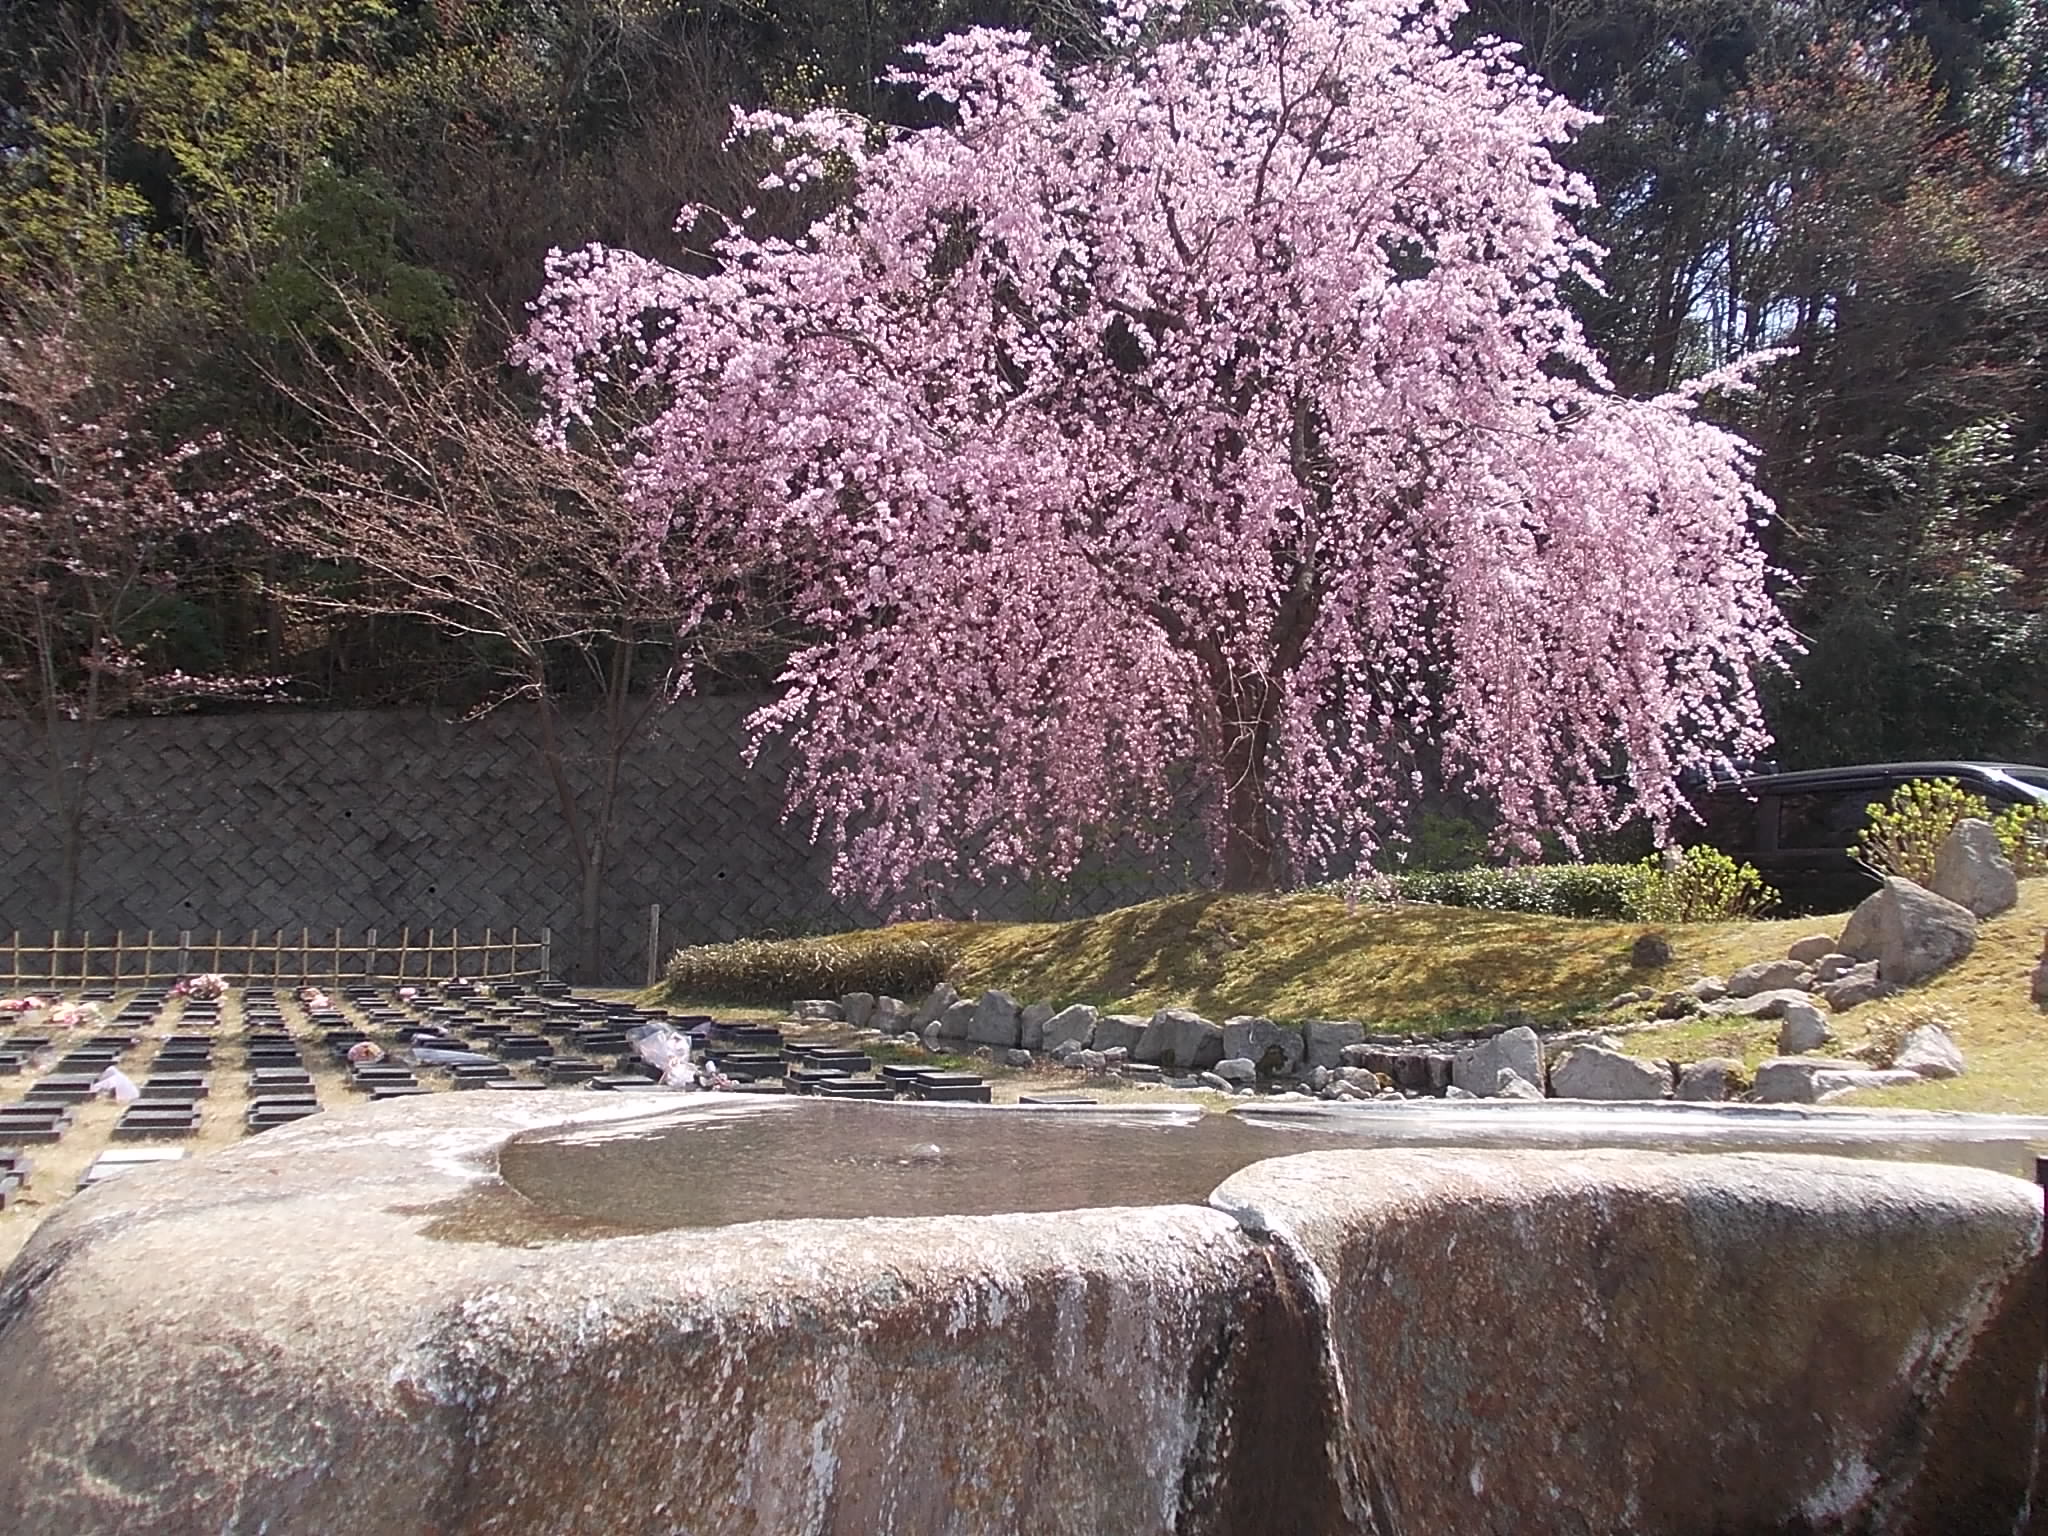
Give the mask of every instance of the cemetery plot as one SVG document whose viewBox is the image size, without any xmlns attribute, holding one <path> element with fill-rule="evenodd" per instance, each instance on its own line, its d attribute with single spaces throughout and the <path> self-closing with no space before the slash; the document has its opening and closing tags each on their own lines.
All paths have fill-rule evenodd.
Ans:
<svg viewBox="0 0 2048 1536">
<path fill-rule="evenodd" d="M 779 1028 L 578 998 L 562 987 L 349 986 L 302 998 L 288 987 L 232 987 L 218 1000 L 173 995 L 163 986 L 101 999 L 97 1020 L 52 1026 L 49 1009 L 24 1015 L 0 1039 L 0 1073 L 16 1091 L 0 1108 L 0 1217 L 32 1223 L 45 1204 L 16 1213 L 34 1147 L 59 1198 L 138 1168 L 176 1161 L 227 1140 L 288 1125 L 340 1102 L 373 1103 L 450 1091 L 531 1092 L 569 1088 L 617 1093 L 664 1094 L 660 1066 L 641 1058 L 628 1038 L 635 1025 L 657 1021 L 693 1038 L 693 1061 L 715 1068 L 737 1092 L 808 1092 L 836 1100 L 914 1097 L 987 1101 L 989 1086 L 974 1075 L 876 1063 L 864 1050 L 791 1041 Z M 110 1066 L 120 1069 L 136 1096 L 116 1104 L 92 1087 Z M 0 1224 L 0 1261 L 11 1254 L 28 1227 Z"/>
</svg>

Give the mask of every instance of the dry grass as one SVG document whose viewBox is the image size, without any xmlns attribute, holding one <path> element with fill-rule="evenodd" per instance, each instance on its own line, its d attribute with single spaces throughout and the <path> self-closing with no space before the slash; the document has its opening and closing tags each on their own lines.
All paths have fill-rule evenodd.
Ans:
<svg viewBox="0 0 2048 1536">
<path fill-rule="evenodd" d="M 1856 1095 L 1857 1105 L 2048 1114 L 2048 1017 L 2029 1003 L 2029 981 L 2048 923 L 2048 877 L 2023 881 L 2018 907 L 1981 924 L 1977 947 L 1965 961 L 1921 987 L 1830 1019 L 1837 1038 L 1830 1052 L 1847 1053 L 1875 1037 L 1886 1038 L 1932 1016 L 1951 1029 L 1965 1052 L 1967 1071 L 1962 1078 Z M 1629 1049 L 1647 1054 L 1692 1057 L 1709 1054 L 1735 1055 L 1752 1064 L 1775 1051 L 1777 1023 L 1719 1019 L 1691 1021 L 1630 1037 Z M 1750 926 L 1748 943 L 1739 932 L 1718 935 L 1711 946 L 1680 945 L 1682 956 L 1700 959 L 1702 970 L 1723 974 L 1735 965 L 1782 954 L 1785 943 L 1805 932 L 1839 933 L 1839 918 Z"/>
<path fill-rule="evenodd" d="M 953 938 L 963 954 L 954 979 L 964 992 L 998 985 L 1027 1000 L 1081 1001 L 1137 1013 L 1168 1005 L 1190 1006 L 1215 1019 L 1246 1012 L 1283 1019 L 1348 1018 L 1424 1032 L 1475 1026 L 1516 1008 L 1553 1023 L 1596 1009 L 1614 994 L 1649 980 L 1690 977 L 1725 966 L 1735 954 L 1777 952 L 1811 924 L 1751 922 L 1660 929 L 1674 944 L 1675 963 L 1660 974 L 1633 971 L 1627 957 L 1646 925 L 1414 905 L 1349 907 L 1335 895 L 1299 893 L 1278 897 L 1199 895 L 1158 901 L 1089 919 L 1057 924 L 922 925 Z"/>
<path fill-rule="evenodd" d="M 1781 956 L 1794 940 L 1813 933 L 1839 934 L 1843 916 L 1667 927 L 1673 962 L 1655 973 L 1630 970 L 1627 952 L 1644 925 L 1417 906 L 1348 908 L 1337 896 L 1301 893 L 1274 897 L 1205 895 L 1172 898 L 1064 924 L 907 924 L 905 931 L 952 940 L 962 953 L 953 978 L 964 994 L 998 986 L 1027 1001 L 1085 1002 L 1128 1013 L 1181 1004 L 1215 1019 L 1249 1012 L 1282 1019 L 1348 1018 L 1426 1033 L 1484 1024 L 1510 1009 L 1524 1009 L 1546 1024 L 1599 1015 L 1604 1000 L 1631 987 L 1675 988 L 1692 979 Z M 1837 1018 L 1838 1052 L 1911 1022 L 1916 1009 L 1939 1008 L 1951 1015 L 1970 1067 L 1963 1079 L 1859 1096 L 1859 1103 L 2048 1114 L 2048 1020 L 2029 1003 L 2028 980 L 2048 924 L 2048 877 L 2023 882 L 2019 907 L 1984 924 L 1973 956 L 1924 987 Z M 1752 1065 L 1775 1051 L 1776 1022 L 1691 1018 L 1630 1036 L 1629 1050 L 1686 1059 L 1728 1054 Z M 707 1001 L 704 1011 L 735 1011 Z"/>
</svg>

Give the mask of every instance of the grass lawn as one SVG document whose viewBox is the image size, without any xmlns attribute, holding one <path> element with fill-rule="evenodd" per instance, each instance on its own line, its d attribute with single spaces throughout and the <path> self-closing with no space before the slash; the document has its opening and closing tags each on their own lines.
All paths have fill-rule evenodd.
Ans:
<svg viewBox="0 0 2048 1536">
<path fill-rule="evenodd" d="M 1246 1012 L 1287 1020 L 1315 1017 L 1357 1019 L 1386 1029 L 1433 1033 L 1484 1026 L 1509 1009 L 1527 1010 L 1542 1026 L 1640 1020 L 1643 1010 L 1600 1013 L 1605 1000 L 1632 987 L 1676 988 L 1691 979 L 1782 956 L 1789 943 L 1809 933 L 1840 933 L 1843 916 L 1665 927 L 1675 958 L 1658 972 L 1631 970 L 1628 950 L 1645 925 L 1410 905 L 1349 907 L 1332 894 L 1298 893 L 1280 896 L 1194 895 L 1155 901 L 1097 917 L 1058 923 L 911 923 L 886 932 L 947 940 L 960 951 L 952 979 L 965 996 L 997 986 L 1025 1001 L 1088 1002 L 1109 1011 L 1144 1013 L 1166 1005 L 1188 1006 L 1215 1020 Z M 2048 1020 L 2028 1001 L 2028 981 L 2048 919 L 2048 878 L 2023 882 L 2019 907 L 1984 924 L 1972 957 L 1927 985 L 1837 1018 L 1838 1051 L 1937 1008 L 1958 1037 L 1970 1066 L 1963 1079 L 1859 1096 L 1856 1103 L 2048 1113 Z M 1631 1053 L 1692 1059 L 1721 1053 L 1754 1063 L 1775 1051 L 1775 1021 L 1689 1020 L 1629 1035 Z M 781 1009 L 736 1009 L 716 998 L 668 998 L 669 1005 L 773 1019 Z"/>
</svg>

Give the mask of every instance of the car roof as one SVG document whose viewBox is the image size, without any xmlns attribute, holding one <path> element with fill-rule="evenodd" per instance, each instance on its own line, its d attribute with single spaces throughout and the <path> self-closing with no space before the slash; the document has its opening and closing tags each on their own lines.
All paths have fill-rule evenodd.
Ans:
<svg viewBox="0 0 2048 1536">
<path fill-rule="evenodd" d="M 1713 783 L 1711 792 L 1738 791 L 1749 795 L 1811 793 L 1849 790 L 1919 779 L 1951 778 L 1973 785 L 1992 785 L 2026 799 L 2048 804 L 2048 766 L 1982 761 L 1948 760 L 1873 763 L 1740 777 Z"/>
</svg>

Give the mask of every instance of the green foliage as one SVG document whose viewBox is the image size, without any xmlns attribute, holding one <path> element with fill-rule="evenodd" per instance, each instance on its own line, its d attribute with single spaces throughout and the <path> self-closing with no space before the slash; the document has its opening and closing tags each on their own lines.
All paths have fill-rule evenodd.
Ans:
<svg viewBox="0 0 2048 1536">
<path fill-rule="evenodd" d="M 329 339 L 349 329 L 347 295 L 360 295 L 399 339 L 412 343 L 447 340 L 461 329 L 465 317 L 446 277 L 403 259 L 397 234 L 404 207 L 375 173 L 350 177 L 324 167 L 309 179 L 303 200 L 276 220 L 274 255 L 247 293 L 249 329 L 268 340 L 286 342 L 297 336 Z"/>
<path fill-rule="evenodd" d="M 2025 501 L 2025 461 L 2012 421 L 2001 419 L 1960 428 L 1918 454 L 1844 455 L 1842 501 L 1867 511 L 1800 555 L 1807 577 L 1795 613 L 1807 638 L 1807 654 L 1774 691 L 1769 710 L 1789 766 L 1953 756 L 2030 757 L 2048 724 L 2038 680 L 2048 666 L 2048 623 L 2023 564 L 2026 543 L 1998 530 L 2000 500 Z"/>
<path fill-rule="evenodd" d="M 1473 869 L 1484 861 L 1489 850 L 1486 831 L 1471 818 L 1439 812 L 1424 812 L 1417 818 L 1413 831 L 1404 839 L 1391 839 L 1388 853 L 1400 856 L 1401 865 L 1408 870 L 1431 872 L 1453 872 Z"/>
<path fill-rule="evenodd" d="M 857 990 L 914 1001 L 942 981 L 958 959 L 958 949 L 944 942 L 884 933 L 824 939 L 749 940 L 678 949 L 667 964 L 666 981 L 670 994 L 678 998 L 785 1004 L 799 998 L 836 998 Z"/>
<path fill-rule="evenodd" d="M 2010 807 L 1995 818 L 1993 823 L 2003 852 L 2019 876 L 2024 878 L 2048 873 L 2048 806 L 2028 805 Z"/>
<path fill-rule="evenodd" d="M 1752 916 L 1774 905 L 1778 894 L 1765 884 L 1757 870 L 1710 848 L 1690 848 L 1670 862 L 1654 857 L 1635 864 L 1562 864 L 1411 873 L 1394 877 L 1393 884 L 1400 900 L 1427 904 L 1587 919 L 1620 919 L 1666 923 L 1721 921 Z"/>
<path fill-rule="evenodd" d="M 1627 865 L 1564 864 L 1409 873 L 1393 878 L 1401 900 L 1434 905 L 1530 913 L 1573 918 L 1620 918 L 1628 916 L 1629 897 L 1640 876 L 1638 867 Z"/>
<path fill-rule="evenodd" d="M 1753 917 L 1775 905 L 1779 894 L 1765 883 L 1757 869 L 1708 846 L 1694 846 L 1671 858 L 1654 856 L 1633 867 L 1635 878 L 1628 891 L 1626 916 L 1645 922 L 1684 923 L 1727 921 Z"/>
<path fill-rule="evenodd" d="M 1881 872 L 1925 885 L 1931 880 L 1937 851 L 1959 821 L 1968 818 L 1991 819 L 1990 807 L 1984 799 L 1966 791 L 1952 778 L 1915 780 L 1897 788 L 1888 801 L 1868 807 L 1869 821 L 1850 850 L 1857 858 Z"/>
</svg>

